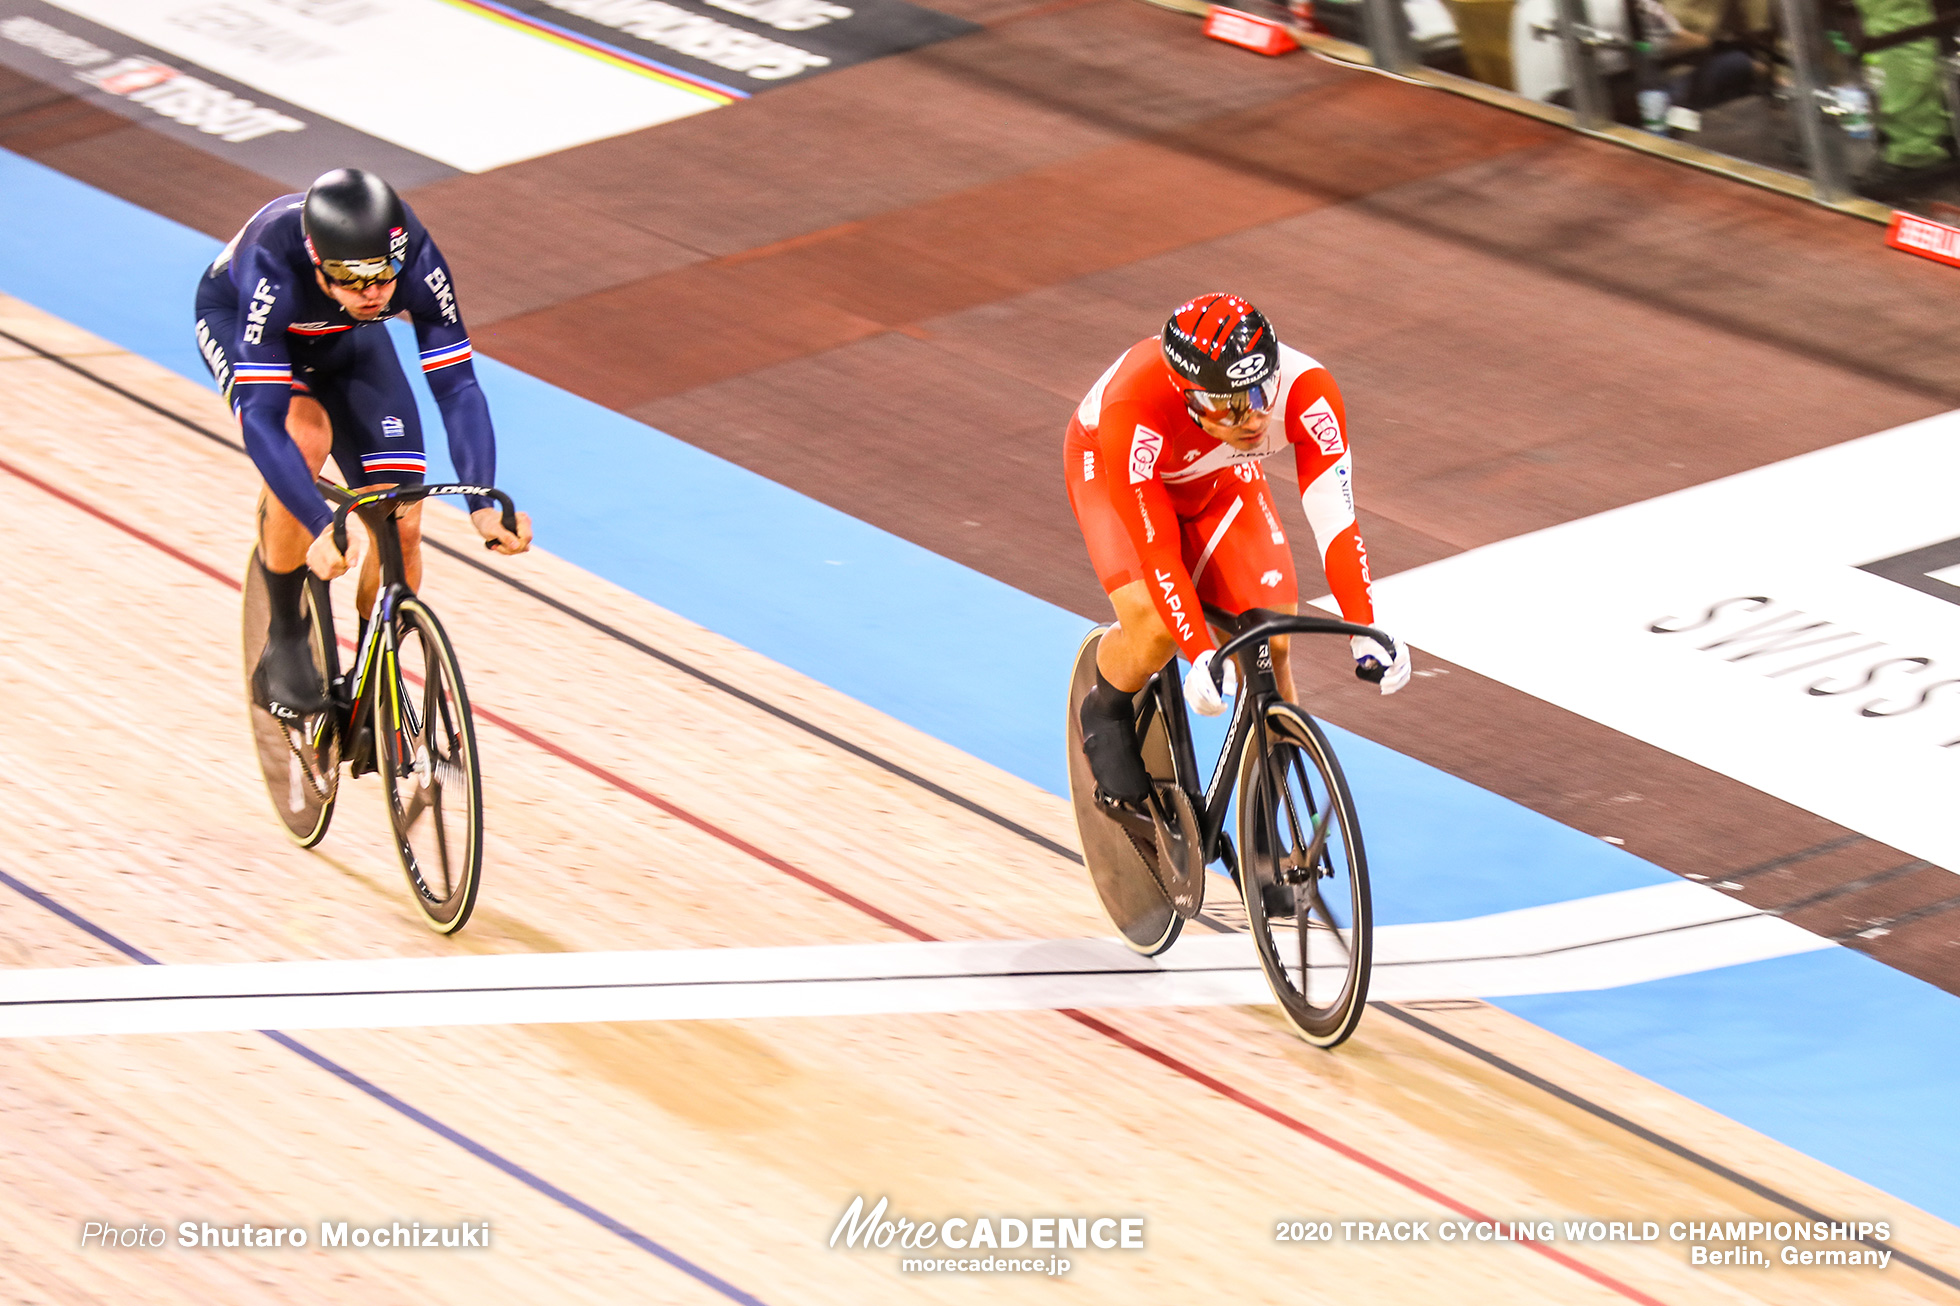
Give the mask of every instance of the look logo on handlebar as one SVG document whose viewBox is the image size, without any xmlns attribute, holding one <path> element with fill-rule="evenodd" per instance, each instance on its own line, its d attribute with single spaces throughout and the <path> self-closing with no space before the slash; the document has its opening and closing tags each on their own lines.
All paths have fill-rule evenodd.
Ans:
<svg viewBox="0 0 1960 1306">
<path fill-rule="evenodd" d="M 1279 342 L 1266 317 L 1237 296 L 1211 293 L 1177 308 L 1158 337 L 1132 345 L 1091 388 L 1068 423 L 1064 463 L 1070 502 L 1117 621 L 1094 632 L 1077 656 L 1068 724 L 1071 784 L 1086 860 L 1108 914 L 1131 946 L 1150 954 L 1168 947 L 1202 902 L 1205 866 L 1220 859 L 1238 880 L 1263 966 L 1284 1009 L 1308 1039 L 1331 1047 L 1351 1034 L 1365 1001 L 1371 934 L 1365 861 L 1351 801 L 1325 736 L 1296 703 L 1288 634 L 1333 632 L 1348 635 L 1357 675 L 1393 694 L 1410 679 L 1408 650 L 1375 626 L 1367 557 L 1355 516 L 1352 462 L 1342 395 L 1324 366 Z M 1261 463 L 1289 447 L 1294 453 L 1302 503 L 1343 620 L 1297 616 L 1299 591 L 1291 550 Z M 1219 767 L 1200 789 L 1186 709 L 1214 716 L 1226 707 L 1225 673 L 1235 662 L 1243 687 Z M 1235 780 L 1239 801 L 1238 848 L 1222 834 Z M 1174 670 L 1179 653 L 1191 668 L 1181 683 Z M 1221 649 L 1213 630 L 1237 632 Z"/>
<path fill-rule="evenodd" d="M 510 497 L 490 486 L 423 485 L 354 494 L 324 481 L 319 490 L 338 505 L 330 527 L 339 551 L 346 552 L 348 512 L 359 513 L 376 541 L 381 581 L 371 618 L 363 618 L 351 675 L 343 672 L 327 581 L 307 575 L 303 611 L 320 709 L 302 714 L 276 714 L 257 702 L 250 683 L 268 636 L 271 616 L 264 574 L 255 557 L 247 567 L 244 591 L 244 647 L 248 697 L 259 759 L 270 796 L 289 832 L 303 848 L 322 841 L 332 818 L 343 761 L 353 776 L 379 771 L 398 857 L 425 921 L 440 933 L 454 933 L 466 924 L 478 895 L 482 853 L 481 777 L 473 723 L 459 662 L 436 614 L 408 585 L 396 514 L 404 507 L 435 495 L 482 495 L 496 500 L 507 528 L 515 530 L 516 516 Z"/>
</svg>

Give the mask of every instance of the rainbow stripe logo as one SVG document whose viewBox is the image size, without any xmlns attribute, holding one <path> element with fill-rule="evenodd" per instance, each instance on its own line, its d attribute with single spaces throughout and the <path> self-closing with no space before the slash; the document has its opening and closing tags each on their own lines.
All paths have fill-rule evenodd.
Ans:
<svg viewBox="0 0 1960 1306">
<path fill-rule="evenodd" d="M 748 93 L 681 70 L 489 0 L 441 0 L 446 4 L 599 60 L 604 63 L 696 95 L 721 106 L 751 97 Z"/>
</svg>

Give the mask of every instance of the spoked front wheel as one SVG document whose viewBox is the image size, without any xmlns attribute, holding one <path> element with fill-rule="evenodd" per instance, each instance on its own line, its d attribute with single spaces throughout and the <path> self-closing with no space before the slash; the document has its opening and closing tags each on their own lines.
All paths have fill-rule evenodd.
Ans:
<svg viewBox="0 0 1960 1306">
<path fill-rule="evenodd" d="M 1290 704 L 1272 703 L 1242 753 L 1239 796 L 1240 885 L 1261 964 L 1286 1015 L 1311 1043 L 1331 1048 L 1351 1036 L 1365 1008 L 1372 956 L 1372 911 L 1365 855 L 1357 816 L 1339 764 L 1318 724 Z"/>
<path fill-rule="evenodd" d="M 398 853 L 418 906 L 431 928 L 445 934 L 460 930 L 469 918 L 478 893 L 482 838 L 481 789 L 477 749 L 467 697 L 454 651 L 433 613 L 416 598 L 404 598 L 395 605 L 393 645 L 375 706 L 380 768 Z"/>
</svg>

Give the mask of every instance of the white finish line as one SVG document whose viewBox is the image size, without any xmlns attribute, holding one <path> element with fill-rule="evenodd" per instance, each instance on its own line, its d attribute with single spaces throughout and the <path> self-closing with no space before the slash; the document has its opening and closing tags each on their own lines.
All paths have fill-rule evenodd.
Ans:
<svg viewBox="0 0 1960 1306">
<path fill-rule="evenodd" d="M 1187 937 L 1161 958 L 1141 958 L 1115 940 L 984 941 L 171 966 L 115 966 L 0 972 L 0 1037 L 826 1016 L 1040 1009 L 1262 1004 L 1272 1000 L 1247 935 Z M 1612 987 L 1826 948 L 1829 942 L 1702 886 L 1682 881 L 1468 920 L 1377 929 L 1372 998 L 1394 1000 L 1483 997 Z"/>
</svg>

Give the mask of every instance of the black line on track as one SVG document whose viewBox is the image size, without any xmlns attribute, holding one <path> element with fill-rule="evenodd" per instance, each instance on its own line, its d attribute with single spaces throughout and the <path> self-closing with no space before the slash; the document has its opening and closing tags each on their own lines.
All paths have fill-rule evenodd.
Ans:
<svg viewBox="0 0 1960 1306">
<path fill-rule="evenodd" d="M 1861 891 L 1925 869 L 1932 869 L 1931 863 L 1920 859 L 1912 859 L 1900 865 L 1817 891 L 1781 905 L 1765 909 L 1776 915 L 1781 916 L 1824 902 Z"/>
<path fill-rule="evenodd" d="M 425 536 L 424 544 L 617 641 L 734 698 L 993 823 L 1079 865 L 1084 861 L 1079 853 L 929 779 L 647 643 L 452 546 Z"/>
<path fill-rule="evenodd" d="M 431 1116 L 300 1041 L 278 1030 L 259 1030 L 262 1035 L 407 1118 L 424 1127 L 542 1195 L 589 1220 L 731 1300 L 747 1306 L 766 1306 L 757 1298 L 553 1184 L 528 1169 Z M 0 882 L 35 904 L 47 910 L 139 964 L 162 967 L 161 962 L 1 869 Z"/>
<path fill-rule="evenodd" d="M 424 540 L 445 555 L 461 561 L 600 632 L 1023 837 L 1080 865 L 1081 855 L 915 773 L 630 636 L 439 541 Z M 1372 1003 L 1386 1013 L 1556 1097 L 1815 1222 L 1833 1222 L 1803 1204 L 1388 1003 Z M 275 1030 L 261 1032 L 517 1178 L 740 1302 L 756 1301 L 736 1289 L 535 1176 L 433 1120 L 365 1080 Z M 152 412 L 238 453 L 244 453 L 243 445 L 1 328 L 2 337 Z M 113 947 L 148 964 L 159 964 L 86 920 L 0 871 L 0 881 Z M 1960 1278 L 1877 1240 L 1860 1240 L 1874 1249 L 1891 1251 L 1896 1260 L 1947 1286 L 1960 1290 Z M 1865 836 L 1852 835 L 1726 877 L 1732 879 L 1765 872 L 1857 842 Z M 1216 928 L 1237 933 L 1231 926 L 1202 917 Z"/>
<path fill-rule="evenodd" d="M 1834 936 L 1834 941 L 1845 942 L 1862 937 L 1874 930 L 1888 933 L 1897 928 L 1960 906 L 1960 895 L 1925 904 L 1893 916 L 1872 920 L 1858 929 Z"/>
<path fill-rule="evenodd" d="M 75 1006 L 121 1003 L 228 1001 L 292 998 L 296 999 L 468 995 L 507 993 L 557 993 L 678 989 L 757 988 L 775 986 L 821 986 L 834 984 L 945 981 L 967 981 L 976 979 L 1097 978 L 1161 974 L 1258 973 L 1256 961 L 1241 965 L 1182 967 L 1175 970 L 1149 970 L 1130 968 L 1071 969 L 928 974 L 797 976 L 778 978 L 685 979 L 603 982 L 571 984 L 493 985 L 464 987 L 286 991 L 242 993 L 133 994 L 75 998 L 50 998 L 0 1002 L 0 1009 Z"/>
<path fill-rule="evenodd" d="M 1471 1056 L 1613 1126 L 1810 1221 L 1844 1225 L 1848 1222 L 1829 1217 L 1809 1206 L 1650 1129 L 1425 1020 L 1392 1003 L 1380 1002 L 1369 1005 Z M 1867 1238 L 1855 1240 L 1875 1250 L 1892 1252 L 1892 1258 L 1948 1287 L 1960 1291 L 1960 1278 L 1885 1242 Z"/>
<path fill-rule="evenodd" d="M 1079 853 L 913 771 L 632 636 L 575 607 L 438 540 L 424 538 L 425 545 L 629 647 L 846 752 L 1076 864 L 1084 864 Z M 1 337 L 207 439 L 240 454 L 246 453 L 243 444 L 177 413 L 90 370 L 0 328 Z"/>
<path fill-rule="evenodd" d="M 1737 871 L 1731 872 L 1718 878 L 1722 881 L 1739 883 L 1744 880 L 1814 858 L 1868 840 L 1866 835 L 1852 833 Z"/>
<path fill-rule="evenodd" d="M 165 407 L 59 355 L 1 328 L 0 337 L 5 339 L 150 411 L 234 451 L 245 453 L 243 445 Z"/>
<path fill-rule="evenodd" d="M 986 979 L 1083 978 L 1160 975 L 1250 973 L 1258 969 L 1256 961 L 1237 965 L 1161 967 L 1125 966 L 906 974 L 831 975 L 713 979 L 659 979 L 562 984 L 544 983 L 442 987 L 246 992 L 204 992 L 0 1000 L 0 1009 L 76 1006 L 116 1003 L 256 1000 L 260 999 L 422 996 L 453 994 L 535 993 L 750 987 Z M 1376 969 L 1525 960 L 1765 917 L 1769 913 L 1751 912 L 1736 916 L 1666 927 L 1528 952 L 1374 962 Z"/>
</svg>

